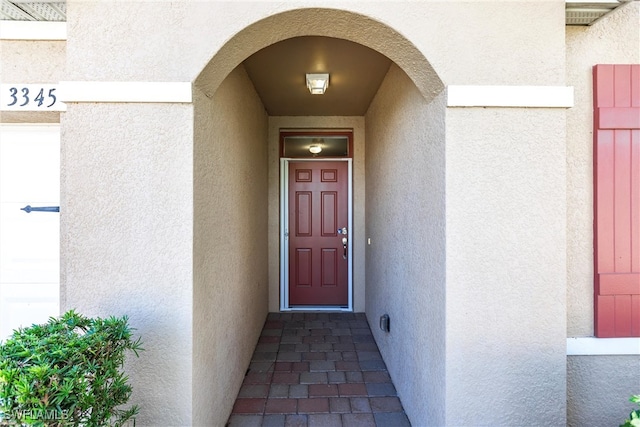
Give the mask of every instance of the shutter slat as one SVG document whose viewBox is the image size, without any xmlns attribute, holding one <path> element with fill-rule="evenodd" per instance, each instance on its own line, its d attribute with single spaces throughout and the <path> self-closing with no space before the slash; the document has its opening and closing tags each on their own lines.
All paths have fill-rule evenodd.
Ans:
<svg viewBox="0 0 640 427">
<path fill-rule="evenodd" d="M 631 65 L 616 65 L 614 68 L 614 107 L 631 107 Z"/>
<path fill-rule="evenodd" d="M 631 243 L 630 239 L 631 213 L 630 199 L 631 189 L 630 185 L 631 169 L 630 132 L 625 130 L 614 130 L 614 204 L 613 208 L 614 214 L 614 244 L 615 268 L 614 272 L 625 273 L 631 272 Z"/>
<path fill-rule="evenodd" d="M 632 264 L 631 269 L 635 272 L 640 272 L 640 130 L 635 130 L 631 132 L 631 163 L 632 167 L 631 186 L 631 256 Z"/>
</svg>

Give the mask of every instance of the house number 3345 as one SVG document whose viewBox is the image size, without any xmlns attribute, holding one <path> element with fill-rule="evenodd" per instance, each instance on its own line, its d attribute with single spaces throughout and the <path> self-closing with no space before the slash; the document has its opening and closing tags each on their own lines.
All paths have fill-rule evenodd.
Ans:
<svg viewBox="0 0 640 427">
<path fill-rule="evenodd" d="M 65 104 L 59 101 L 57 91 L 57 85 L 47 84 L 0 84 L 0 110 L 7 111 L 66 111 Z"/>
<path fill-rule="evenodd" d="M 9 87 L 9 101 L 6 105 L 10 107 L 17 105 L 19 107 L 24 107 L 31 103 L 35 103 L 39 108 L 48 101 L 48 105 L 44 108 L 50 108 L 56 103 L 57 99 L 54 93 L 57 88 L 50 88 L 45 96 L 45 88 L 39 88 L 38 93 L 30 93 L 29 87 L 23 87 L 19 89 L 16 87 Z"/>
</svg>

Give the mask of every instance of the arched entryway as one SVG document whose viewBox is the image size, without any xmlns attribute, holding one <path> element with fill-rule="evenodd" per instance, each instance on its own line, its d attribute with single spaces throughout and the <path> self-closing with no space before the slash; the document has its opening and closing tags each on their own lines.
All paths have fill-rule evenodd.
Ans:
<svg viewBox="0 0 640 427">
<path fill-rule="evenodd" d="M 372 325 L 382 313 L 391 315 L 394 333 L 373 332 L 409 415 L 417 422 L 443 423 L 444 417 L 444 390 L 437 385 L 444 376 L 444 180 L 444 85 L 422 53 L 396 30 L 366 16 L 342 10 L 309 8 L 280 13 L 251 24 L 236 34 L 213 57 L 194 82 L 194 173 L 193 424 L 212 425 L 226 421 L 268 311 L 278 310 L 279 256 L 279 130 L 284 129 L 352 129 L 354 137 L 354 252 L 354 277 L 355 311 L 365 311 Z M 359 116 L 270 116 L 242 63 L 251 55 L 280 41 L 306 36 L 332 37 L 356 43 L 390 58 L 392 65 L 367 110 Z M 421 332 L 424 326 L 430 327 L 430 336 Z M 428 349 L 415 356 L 415 347 Z M 424 376 L 436 381 L 414 380 Z M 414 353 L 410 360 L 403 356 Z"/>
</svg>

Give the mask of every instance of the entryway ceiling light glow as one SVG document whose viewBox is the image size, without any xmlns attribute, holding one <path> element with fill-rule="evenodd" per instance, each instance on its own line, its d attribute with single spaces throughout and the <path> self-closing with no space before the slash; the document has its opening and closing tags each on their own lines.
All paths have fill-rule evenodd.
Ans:
<svg viewBox="0 0 640 427">
<path fill-rule="evenodd" d="M 321 74 L 306 74 L 306 83 L 309 90 L 311 94 L 324 94 L 328 86 L 329 82 L 329 73 L 323 73 Z"/>
</svg>

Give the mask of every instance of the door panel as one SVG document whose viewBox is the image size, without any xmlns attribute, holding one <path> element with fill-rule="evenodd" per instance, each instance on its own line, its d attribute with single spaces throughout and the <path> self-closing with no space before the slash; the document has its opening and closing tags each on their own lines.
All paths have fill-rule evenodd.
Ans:
<svg viewBox="0 0 640 427">
<path fill-rule="evenodd" d="M 343 245 L 343 237 L 350 239 L 349 235 L 340 234 L 338 230 L 348 226 L 348 163 L 343 161 L 319 162 L 289 162 L 289 227 L 291 231 L 289 235 L 289 304 L 293 306 L 298 305 L 320 305 L 348 306 L 348 252 Z"/>
<path fill-rule="evenodd" d="M 34 323 L 45 323 L 48 318 L 59 314 L 59 247 L 59 213 L 35 212 L 27 213 L 21 209 L 27 205 L 40 206 L 59 206 L 60 146 L 59 126 L 48 126 L 0 125 L 0 341 L 6 339 L 14 329 L 29 326 Z"/>
</svg>

